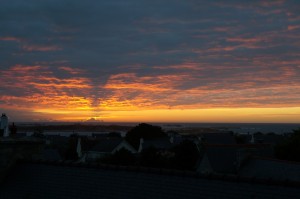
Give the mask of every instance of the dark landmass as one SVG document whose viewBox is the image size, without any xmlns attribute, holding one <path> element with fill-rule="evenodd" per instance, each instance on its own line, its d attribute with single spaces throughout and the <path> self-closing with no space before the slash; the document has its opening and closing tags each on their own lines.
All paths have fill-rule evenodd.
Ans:
<svg viewBox="0 0 300 199">
<path fill-rule="evenodd" d="M 114 131 L 126 131 L 130 130 L 133 126 L 119 125 L 108 125 L 92 124 L 86 123 L 88 124 L 82 123 L 79 123 L 75 124 L 51 124 L 41 125 L 37 124 L 27 125 L 18 125 L 18 131 L 23 132 L 31 132 L 40 131 L 44 132 L 49 131 L 53 132 L 57 131 L 58 132 L 62 131 L 77 132 L 98 132 L 109 131 L 107 132 Z"/>
</svg>

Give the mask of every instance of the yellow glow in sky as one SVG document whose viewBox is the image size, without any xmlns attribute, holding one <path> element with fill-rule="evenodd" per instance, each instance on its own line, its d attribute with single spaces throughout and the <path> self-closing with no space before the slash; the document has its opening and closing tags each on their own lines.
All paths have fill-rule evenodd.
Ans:
<svg viewBox="0 0 300 199">
<path fill-rule="evenodd" d="M 91 118 L 101 121 L 108 122 L 184 122 L 193 122 L 238 123 L 278 123 L 300 123 L 300 107 L 290 107 L 286 108 L 227 108 L 205 109 L 168 109 L 148 110 L 126 111 L 104 111 L 96 113 L 91 111 L 81 111 L 77 110 L 65 112 L 63 111 L 37 110 L 35 111 L 41 114 L 49 115 L 57 120 L 66 121 L 85 121 Z"/>
</svg>

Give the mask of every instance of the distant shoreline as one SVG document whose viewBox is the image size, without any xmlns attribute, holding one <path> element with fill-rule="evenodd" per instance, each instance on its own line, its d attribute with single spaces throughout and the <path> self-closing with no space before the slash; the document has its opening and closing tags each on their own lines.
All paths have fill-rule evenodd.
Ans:
<svg viewBox="0 0 300 199">
<path fill-rule="evenodd" d="M 173 130 L 188 129 L 192 130 L 203 129 L 207 128 L 207 129 L 219 131 L 232 131 L 236 133 L 254 133 L 258 132 L 265 133 L 274 133 L 278 134 L 289 133 L 296 129 L 300 128 L 300 124 L 294 123 L 151 123 L 149 124 L 160 126 L 165 130 Z M 84 122 L 80 123 L 68 122 L 15 122 L 16 126 L 22 131 L 31 131 L 35 128 L 39 127 L 41 128 L 45 128 L 45 132 L 61 132 L 65 131 L 74 132 L 99 132 L 106 131 L 104 132 L 115 131 L 127 131 L 131 128 L 137 125 L 139 123 L 128 123 L 124 122 L 120 123 L 115 122 L 111 123 L 107 123 L 103 122 L 99 123 L 95 122 L 91 123 Z"/>
</svg>

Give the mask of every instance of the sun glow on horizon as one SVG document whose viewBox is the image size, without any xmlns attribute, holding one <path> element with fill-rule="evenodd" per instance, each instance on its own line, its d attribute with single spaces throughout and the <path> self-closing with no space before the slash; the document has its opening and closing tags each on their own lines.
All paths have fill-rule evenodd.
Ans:
<svg viewBox="0 0 300 199">
<path fill-rule="evenodd" d="M 64 111 L 59 111 L 47 109 L 39 109 L 34 112 L 47 116 L 47 118 L 51 118 L 51 121 L 74 122 L 82 122 L 91 120 L 105 122 L 178 122 L 191 123 L 195 122 L 214 123 L 300 123 L 300 107 L 289 107 L 285 108 L 224 108 L 202 109 L 168 109 L 146 110 L 138 110 L 130 111 L 126 110 L 120 111 L 102 111 L 96 112 L 91 110 L 85 111 L 76 110 Z"/>
</svg>

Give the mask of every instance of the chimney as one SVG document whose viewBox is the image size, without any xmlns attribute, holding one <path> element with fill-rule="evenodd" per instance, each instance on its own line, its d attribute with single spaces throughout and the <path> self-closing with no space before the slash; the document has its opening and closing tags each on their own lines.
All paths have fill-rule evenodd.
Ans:
<svg viewBox="0 0 300 199">
<path fill-rule="evenodd" d="M 170 138 L 170 143 L 174 144 L 172 143 L 174 143 L 174 138 L 172 134 Z"/>
<path fill-rule="evenodd" d="M 250 143 L 253 144 L 255 143 L 254 134 L 252 132 Z"/>
<path fill-rule="evenodd" d="M 143 147 L 142 148 L 144 141 L 144 139 L 142 138 L 140 138 L 139 148 L 138 149 L 138 153 L 140 153 L 142 151 Z"/>
<path fill-rule="evenodd" d="M 78 138 L 77 147 L 76 151 L 79 158 L 83 157 L 82 156 L 81 142 L 81 138 Z"/>
</svg>

